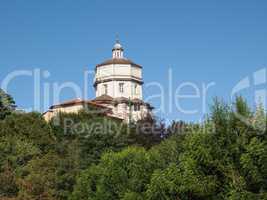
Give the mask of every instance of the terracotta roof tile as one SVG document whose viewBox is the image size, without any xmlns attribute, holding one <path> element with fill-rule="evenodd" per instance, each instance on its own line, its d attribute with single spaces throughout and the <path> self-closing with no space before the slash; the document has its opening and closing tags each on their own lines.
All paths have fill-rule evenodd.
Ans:
<svg viewBox="0 0 267 200">
<path fill-rule="evenodd" d="M 106 108 L 106 107 L 100 104 L 98 104 L 94 102 L 87 100 L 83 100 L 78 98 L 78 99 L 69 100 L 59 104 L 53 105 L 49 108 L 52 109 L 60 107 L 64 107 L 76 105 L 86 104 L 101 108 Z"/>
<path fill-rule="evenodd" d="M 123 58 L 117 59 L 119 58 L 112 58 L 114 59 L 109 59 L 100 64 L 96 65 L 96 67 L 107 65 L 112 64 L 130 64 L 140 68 L 142 68 L 142 66 L 137 64 L 132 61 L 128 59 Z"/>
<path fill-rule="evenodd" d="M 113 98 L 111 96 L 107 95 L 102 95 L 98 97 L 97 97 L 91 101 L 94 101 L 92 102 L 105 101 L 113 101 Z"/>
</svg>

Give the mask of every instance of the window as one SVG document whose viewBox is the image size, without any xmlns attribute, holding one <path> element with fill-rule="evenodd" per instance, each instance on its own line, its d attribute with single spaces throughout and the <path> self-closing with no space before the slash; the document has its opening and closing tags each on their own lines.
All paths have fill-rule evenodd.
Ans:
<svg viewBox="0 0 267 200">
<path fill-rule="evenodd" d="M 106 84 L 103 85 L 104 89 L 104 94 L 107 95 L 108 93 L 108 85 Z"/>
<path fill-rule="evenodd" d="M 124 92 L 124 83 L 119 83 L 119 92 L 122 93 Z"/>
<path fill-rule="evenodd" d="M 134 86 L 134 94 L 138 94 L 138 87 L 136 83 Z"/>
<path fill-rule="evenodd" d="M 134 104 L 134 111 L 140 111 L 140 104 Z"/>
</svg>

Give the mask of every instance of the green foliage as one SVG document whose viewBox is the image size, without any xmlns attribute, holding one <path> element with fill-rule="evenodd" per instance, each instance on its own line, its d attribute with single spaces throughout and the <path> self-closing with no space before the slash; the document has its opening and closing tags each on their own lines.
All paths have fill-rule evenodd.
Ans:
<svg viewBox="0 0 267 200">
<path fill-rule="evenodd" d="M 0 88 L 0 120 L 4 119 L 5 117 L 15 110 L 16 107 L 14 99 L 8 94 L 6 93 Z"/>
<path fill-rule="evenodd" d="M 266 151 L 266 131 L 254 126 L 255 122 L 261 119 L 261 124 L 267 121 L 262 119 L 263 113 L 260 114 L 251 112 L 246 103 L 240 96 L 232 106 L 230 106 L 216 99 L 210 116 L 204 124 L 188 124 L 174 123 L 169 127 L 167 131 L 171 137 L 147 151 L 141 148 L 129 148 L 120 152 L 108 153 L 103 155 L 99 164 L 90 167 L 80 175 L 76 186 L 71 198 L 72 200 L 105 199 L 135 199 L 166 200 L 175 200 L 179 199 L 190 200 L 196 199 L 227 200 L 266 199 L 267 191 L 266 185 L 267 181 L 267 177 L 266 170 L 267 166 Z"/>
<path fill-rule="evenodd" d="M 17 194 L 18 190 L 16 183 L 16 179 L 15 174 L 12 168 L 8 162 L 1 166 L 0 181 L 0 197 L 3 196 L 7 197 L 11 197 L 15 194 Z"/>
<path fill-rule="evenodd" d="M 12 113 L 0 122 L 0 178 L 3 185 L 2 189 L 0 191 L 0 196 L 5 196 L 10 197 L 19 196 L 22 191 L 21 179 L 22 180 L 26 179 L 28 175 L 28 171 L 23 170 L 30 162 L 41 157 L 47 153 L 54 146 L 55 142 L 49 127 L 46 122 L 42 119 L 41 115 L 36 113 L 20 114 L 16 113 Z M 36 181 L 40 181 L 37 178 Z"/>
<path fill-rule="evenodd" d="M 99 113 L 82 111 L 77 114 L 66 114 L 62 113 L 48 124 L 39 113 L 12 113 L 0 122 L 0 178 L 2 186 L 0 192 L 0 196 L 9 197 L 16 197 L 20 199 L 35 199 L 39 198 L 48 199 L 58 199 L 63 200 L 68 199 L 76 182 L 76 178 L 81 171 L 99 162 L 101 155 L 106 152 L 118 152 L 129 145 L 139 145 L 147 142 L 140 140 L 141 137 L 140 132 L 137 134 L 125 124 L 115 119 L 106 117 Z M 129 194 L 124 198 L 133 198 L 133 194 Z"/>
<path fill-rule="evenodd" d="M 21 113 L 0 111 L 2 118 L 0 122 L 0 199 L 11 200 L 106 200 L 178 200 L 245 200 L 256 199 L 263 200 L 267 199 L 267 147 L 266 114 L 260 105 L 255 112 L 250 110 L 243 98 L 239 97 L 233 105 L 228 105 L 216 99 L 212 107 L 210 116 L 203 124 L 188 124 L 184 122 L 174 122 L 166 129 L 164 124 L 153 119 L 145 119 L 129 126 L 117 120 L 107 117 L 100 113 L 83 111 L 76 114 L 60 114 L 48 124 L 39 113 Z M 6 100 L 0 102 L 0 108 L 4 102 L 6 106 Z"/>
<path fill-rule="evenodd" d="M 253 138 L 248 145 L 245 146 L 246 150 L 245 151 L 241 156 L 240 158 L 241 170 L 242 173 L 246 179 L 249 187 L 252 191 L 256 191 L 266 190 L 267 188 L 266 182 L 267 172 L 267 166 L 266 168 L 267 160 L 267 142 L 265 141 L 261 141 L 261 140 L 257 138 Z"/>
<path fill-rule="evenodd" d="M 78 180 L 78 183 L 72 198 L 73 200 L 84 199 L 90 199 L 94 200 L 99 199 L 132 199 L 138 196 L 139 199 L 142 199 L 140 195 L 144 192 L 145 185 L 148 184 L 149 177 L 153 169 L 149 154 L 142 148 L 131 147 L 133 148 L 128 148 L 118 153 L 107 153 L 103 155 L 100 162 L 98 166 L 94 166 L 88 170 L 83 173 Z"/>
<path fill-rule="evenodd" d="M 70 114 L 62 113 L 55 119 L 50 122 L 50 126 L 56 135 L 59 142 L 60 140 L 63 147 L 60 149 L 64 149 L 68 145 L 72 144 L 74 150 L 75 148 L 80 159 L 79 164 L 81 169 L 86 169 L 89 165 L 97 163 L 103 152 L 110 151 L 118 151 L 127 146 L 127 137 L 126 126 L 119 121 L 117 121 L 99 114 L 93 114 L 89 112 L 82 111 L 77 114 Z"/>
</svg>

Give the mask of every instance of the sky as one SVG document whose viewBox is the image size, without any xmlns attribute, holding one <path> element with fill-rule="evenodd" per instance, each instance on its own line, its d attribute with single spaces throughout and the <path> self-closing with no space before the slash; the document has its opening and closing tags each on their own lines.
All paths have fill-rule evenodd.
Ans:
<svg viewBox="0 0 267 200">
<path fill-rule="evenodd" d="M 260 73 L 265 72 L 267 65 L 267 0 L 261 0 L 254 1 L 248 0 L 167 0 L 163 1 L 147 0 L 118 0 L 114 1 L 100 0 L 63 0 L 59 1 L 51 0 L 42 1 L 30 0 L 0 0 L 0 84 L 14 97 L 19 109 L 45 111 L 53 102 L 55 86 L 59 86 L 65 83 L 71 83 L 78 86 L 83 90 L 88 88 L 88 95 L 82 95 L 89 99 L 94 98 L 93 78 L 91 74 L 87 81 L 84 77 L 84 72 L 94 70 L 95 65 L 110 57 L 117 33 L 125 50 L 126 57 L 143 66 L 144 90 L 144 99 L 151 103 L 155 108 L 156 117 L 169 121 L 174 120 L 197 121 L 203 119 L 215 97 L 221 98 L 231 103 L 233 90 L 241 80 L 247 79 L 249 84 L 235 90 L 245 97 L 251 106 L 255 106 L 255 96 L 261 91 L 266 89 L 264 78 L 260 78 L 259 85 L 252 79 Z M 39 69 L 41 74 L 40 93 L 40 102 L 34 98 L 36 94 L 34 79 Z M 76 98 L 76 94 L 71 89 L 65 88 L 60 95 L 60 101 Z M 13 76 L 12 80 L 6 85 L 8 78 Z"/>
</svg>

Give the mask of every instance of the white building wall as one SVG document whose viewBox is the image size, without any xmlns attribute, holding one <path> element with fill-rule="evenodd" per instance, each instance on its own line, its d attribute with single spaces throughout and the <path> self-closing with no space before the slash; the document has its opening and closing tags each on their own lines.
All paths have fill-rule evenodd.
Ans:
<svg viewBox="0 0 267 200">
<path fill-rule="evenodd" d="M 52 109 L 44 114 L 44 118 L 46 121 L 50 121 L 51 119 L 57 115 L 62 112 L 63 113 L 77 113 L 83 109 L 84 108 L 83 105 L 70 105 L 72 106 L 61 107 L 57 107 Z"/>
<path fill-rule="evenodd" d="M 124 119 L 125 122 L 129 122 L 130 117 L 132 121 L 137 121 L 142 119 L 150 113 L 150 112 L 146 105 L 140 105 L 140 110 L 138 111 L 134 111 L 134 107 L 133 105 L 130 112 L 129 105 L 126 103 L 121 103 L 116 106 L 113 107 L 113 115 L 120 118 Z"/>
<path fill-rule="evenodd" d="M 83 110 L 83 106 L 81 105 L 75 105 L 71 106 L 65 107 L 56 108 L 55 107 L 54 112 L 59 113 L 59 112 L 72 113 L 76 113 L 80 111 L 82 108 Z"/>
<path fill-rule="evenodd" d="M 112 75 L 124 77 L 122 76 L 130 76 L 131 74 L 131 65 L 123 65 L 115 64 L 117 65 L 113 65 L 114 73 Z"/>
<path fill-rule="evenodd" d="M 105 94 L 105 88 L 107 85 L 107 95 L 108 95 L 114 98 L 119 97 L 124 97 L 133 99 L 138 98 L 138 99 L 142 99 L 142 85 L 138 83 L 131 81 L 110 81 L 106 82 L 100 83 L 97 85 L 96 92 L 96 96 L 100 96 L 104 94 Z M 123 92 L 120 91 L 120 84 L 123 84 Z"/>
<path fill-rule="evenodd" d="M 135 77 L 138 79 L 142 79 L 142 69 L 138 67 L 130 65 L 114 64 L 110 64 L 112 65 L 106 65 L 97 67 L 95 79 L 104 79 L 110 77 L 121 77 L 119 78 L 128 77 Z"/>
<path fill-rule="evenodd" d="M 133 99 L 135 98 L 142 99 L 142 86 L 141 84 L 137 82 L 142 80 L 142 69 L 135 66 L 129 65 L 111 64 L 113 65 L 109 65 L 97 67 L 96 73 L 95 80 L 101 82 L 97 84 L 96 89 L 96 97 L 106 94 L 114 98 L 119 97 L 124 97 Z M 123 82 L 123 92 L 120 92 L 119 84 Z M 107 93 L 105 93 L 105 85 L 107 85 L 108 89 Z M 126 79 L 136 79 L 137 81 L 129 80 L 129 81 Z"/>
<path fill-rule="evenodd" d="M 132 68 L 131 66 L 131 75 L 139 78 L 142 79 L 142 72 L 141 68 L 133 66 Z"/>
</svg>

